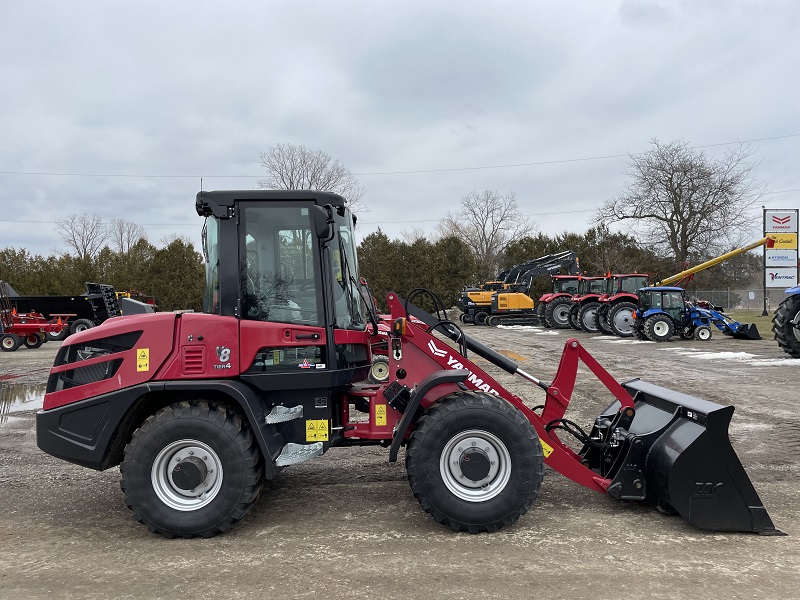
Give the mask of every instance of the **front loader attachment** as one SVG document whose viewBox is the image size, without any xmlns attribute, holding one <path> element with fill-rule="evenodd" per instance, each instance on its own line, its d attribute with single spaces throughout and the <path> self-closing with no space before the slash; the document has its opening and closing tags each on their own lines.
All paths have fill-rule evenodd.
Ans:
<svg viewBox="0 0 800 600">
<path fill-rule="evenodd" d="M 628 423 L 613 422 L 620 409 L 618 401 L 611 405 L 596 421 L 593 438 L 603 437 L 603 427 L 616 426 L 617 448 L 585 448 L 584 458 L 611 480 L 607 490 L 609 495 L 618 499 L 641 500 L 665 512 L 675 512 L 692 525 L 711 531 L 744 531 L 767 535 L 784 535 L 773 524 L 729 440 L 728 429 L 735 407 L 720 405 L 638 380 L 621 384 L 634 398 L 635 417 Z"/>
<path fill-rule="evenodd" d="M 758 340 L 762 339 L 755 324 L 739 324 L 739 328 L 733 331 L 732 336 L 737 339 L 752 340 Z"/>
</svg>

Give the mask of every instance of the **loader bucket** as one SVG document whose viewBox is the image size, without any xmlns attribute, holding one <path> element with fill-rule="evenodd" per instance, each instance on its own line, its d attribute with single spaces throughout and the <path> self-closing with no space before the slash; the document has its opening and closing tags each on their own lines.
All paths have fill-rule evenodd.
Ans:
<svg viewBox="0 0 800 600">
<path fill-rule="evenodd" d="M 733 331 L 732 336 L 737 339 L 752 340 L 758 340 L 762 339 L 755 324 L 741 324 L 739 328 Z"/>
<path fill-rule="evenodd" d="M 692 525 L 706 530 L 753 532 L 764 535 L 785 535 L 776 529 L 735 452 L 728 437 L 728 429 L 735 407 L 720 405 L 638 380 L 633 380 L 622 384 L 634 399 L 635 415 L 629 423 L 618 453 L 611 458 L 605 449 L 606 477 L 612 480 L 607 491 L 610 496 L 618 499 L 641 500 L 668 513 L 675 512 Z M 616 401 L 599 417 L 597 422 L 613 418 L 620 406 Z"/>
</svg>

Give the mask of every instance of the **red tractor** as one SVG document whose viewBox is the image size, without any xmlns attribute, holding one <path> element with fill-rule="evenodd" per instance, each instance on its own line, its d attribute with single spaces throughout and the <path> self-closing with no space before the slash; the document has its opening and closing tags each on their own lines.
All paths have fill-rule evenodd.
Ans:
<svg viewBox="0 0 800 600">
<path fill-rule="evenodd" d="M 635 313 L 638 301 L 637 290 L 649 286 L 649 276 L 645 274 L 633 273 L 635 274 L 609 274 L 606 279 L 606 289 L 604 294 L 598 298 L 599 305 L 596 309 L 594 322 L 598 331 L 605 334 L 615 334 L 622 337 L 632 337 L 634 333 Z"/>
<path fill-rule="evenodd" d="M 389 292 L 387 382 L 376 385 L 363 384 L 371 367 L 371 343 L 379 343 L 377 318 L 369 291 L 359 277 L 353 228 L 356 224 L 342 197 L 321 191 L 202 191 L 196 198 L 196 212 L 206 219 L 203 236 L 206 280 L 204 313 L 166 312 L 117 317 L 65 340 L 49 375 L 43 410 L 37 413 L 37 443 L 44 452 L 99 471 L 120 464 L 122 491 L 136 519 L 165 537 L 211 536 L 223 532 L 247 514 L 264 487 L 282 468 L 317 457 L 334 447 L 378 445 L 388 448 L 388 461 L 396 461 L 402 446 L 411 490 L 427 513 L 449 528 L 477 533 L 511 525 L 531 507 L 539 492 L 546 464 L 583 486 L 616 499 L 641 502 L 673 512 L 704 529 L 778 534 L 730 443 L 726 430 L 734 410 L 637 380 L 619 384 L 573 338 L 567 341 L 555 379 L 549 384 L 521 370 L 516 363 L 465 335 L 457 323 L 430 315 Z M 585 430 L 565 418 L 580 361 L 609 389 L 615 401 Z M 536 386 L 546 396 L 543 405 L 534 409 L 467 357 L 469 351 Z M 576 438 L 578 451 L 560 439 L 559 434 Z"/>
<path fill-rule="evenodd" d="M 579 281 L 577 294 L 572 297 L 570 306 L 569 319 L 571 325 L 574 329 L 583 330 L 590 333 L 597 332 L 595 317 L 596 310 L 600 306 L 599 297 L 605 293 L 606 285 L 606 277 L 592 277 L 582 276 Z"/>
<path fill-rule="evenodd" d="M 48 318 L 41 314 L 34 311 L 27 313 L 19 313 L 11 306 L 7 289 L 6 283 L 0 280 L 0 350 L 7 352 L 14 352 L 23 344 L 28 348 L 34 349 L 39 347 L 48 340 L 48 334 L 59 334 L 66 325 L 67 318 L 75 315 L 52 315 Z"/>
<path fill-rule="evenodd" d="M 570 328 L 570 311 L 572 298 L 578 290 L 579 275 L 553 275 L 551 279 L 551 291 L 541 296 L 537 308 L 537 313 L 545 326 L 560 329 Z"/>
</svg>

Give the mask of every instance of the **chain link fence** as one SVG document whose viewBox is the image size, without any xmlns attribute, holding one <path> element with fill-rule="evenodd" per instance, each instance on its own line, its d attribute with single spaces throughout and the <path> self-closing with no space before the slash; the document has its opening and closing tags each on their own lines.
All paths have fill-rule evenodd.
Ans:
<svg viewBox="0 0 800 600">
<path fill-rule="evenodd" d="M 725 309 L 763 311 L 765 302 L 765 297 L 763 288 L 712 290 L 697 290 L 686 287 L 686 292 L 689 299 L 707 300 L 715 305 L 721 306 Z M 766 292 L 766 311 L 771 314 L 775 309 L 786 297 L 783 288 L 768 288 Z"/>
</svg>

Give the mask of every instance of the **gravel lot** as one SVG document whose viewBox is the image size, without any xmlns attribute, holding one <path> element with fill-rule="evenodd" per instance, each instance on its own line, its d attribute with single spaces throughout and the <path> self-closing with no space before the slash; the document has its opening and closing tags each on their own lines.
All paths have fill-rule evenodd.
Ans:
<svg viewBox="0 0 800 600">
<path fill-rule="evenodd" d="M 0 502 L 0 598 L 183 598 L 196 596 L 226 598 L 532 598 L 727 598 L 791 599 L 800 595 L 800 412 L 800 362 L 787 359 L 773 340 L 739 341 L 716 334 L 710 342 L 677 341 L 658 345 L 560 330 L 467 328 L 469 334 L 518 360 L 525 371 L 547 380 L 553 378 L 563 344 L 570 335 L 576 337 L 620 381 L 636 377 L 736 408 L 729 436 L 774 522 L 788 537 L 707 533 L 645 507 L 620 503 L 582 488 L 549 470 L 537 503 L 516 525 L 494 534 L 455 534 L 437 524 L 420 508 L 409 489 L 402 461 L 389 465 L 386 451 L 378 448 L 333 449 L 324 456 L 287 469 L 265 491 L 250 514 L 227 534 L 208 540 L 165 540 L 135 522 L 123 501 L 117 468 L 100 473 L 64 463 L 37 450 L 33 419 L 58 343 L 0 354 Z M 587 425 L 610 400 L 583 368 L 568 416 Z M 531 405 L 542 403 L 543 393 L 523 380 L 486 367 Z"/>
</svg>

